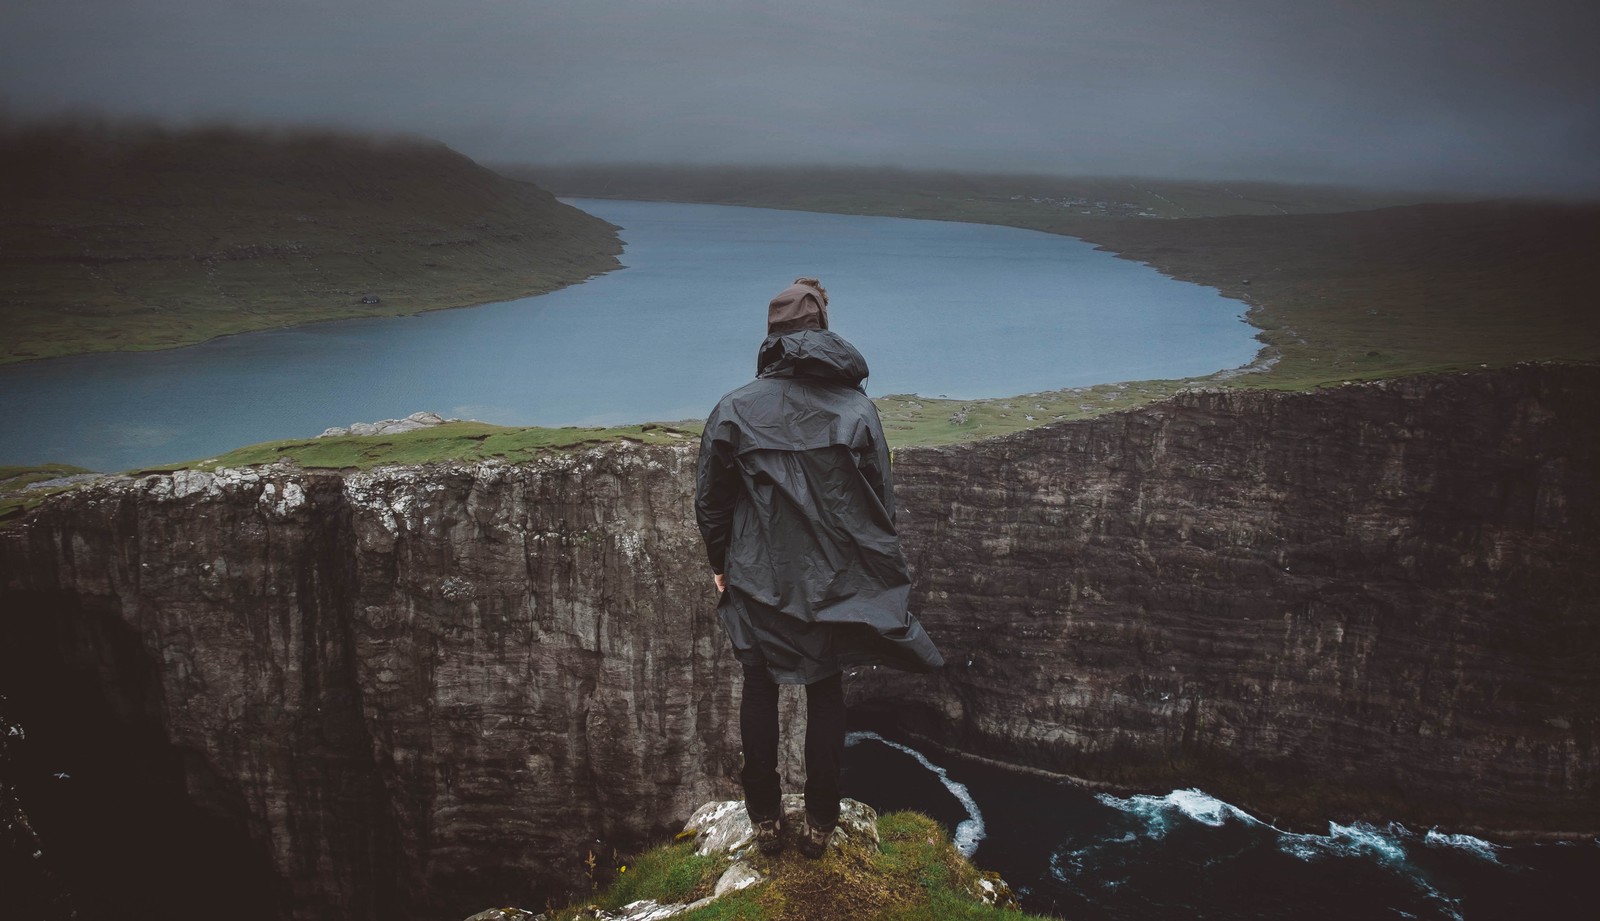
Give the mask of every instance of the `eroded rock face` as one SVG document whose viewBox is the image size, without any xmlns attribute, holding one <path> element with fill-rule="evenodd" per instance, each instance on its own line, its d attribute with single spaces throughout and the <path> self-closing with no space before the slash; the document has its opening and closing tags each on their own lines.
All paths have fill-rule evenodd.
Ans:
<svg viewBox="0 0 1600 921">
<path fill-rule="evenodd" d="M 491 464 L 341 475 L 267 469 L 112 480 L 52 508 L 34 527 L 5 537 L 6 619 L 64 622 L 80 655 L 65 667 L 94 682 L 103 657 L 92 624 L 113 624 L 156 671 L 153 699 L 131 705 L 158 711 L 166 736 L 188 760 L 189 794 L 260 842 L 297 917 L 410 917 L 498 901 L 535 902 L 584 878 L 583 860 L 676 827 L 707 796 L 734 794 L 737 765 L 736 667 L 714 618 L 712 589 L 690 510 L 692 452 L 618 447 L 516 467 Z"/>
<path fill-rule="evenodd" d="M 1235 391 L 1186 395 L 1145 409 L 952 449 L 896 452 L 897 494 L 907 514 L 901 525 L 916 578 L 916 611 L 950 663 L 931 683 L 878 671 L 852 682 L 850 701 L 960 751 L 1098 780 L 1162 789 L 1198 782 L 1275 815 L 1308 820 L 1342 814 L 1502 829 L 1600 829 L 1600 368 L 1523 367 L 1506 371 L 1430 376 L 1292 395 Z"/>
<path fill-rule="evenodd" d="M 896 452 L 901 525 L 917 581 L 915 608 L 951 664 L 934 678 L 866 672 L 846 684 L 855 709 L 975 755 L 1126 784 L 1199 783 L 1270 813 L 1365 811 L 1377 818 L 1596 831 L 1600 715 L 1600 368 L 1534 367 L 1346 387 L 1312 394 L 1210 393 L 965 447 Z M 236 840 L 240 859 L 260 864 L 259 917 L 463 917 L 486 904 L 537 904 L 585 877 L 584 859 L 678 827 L 702 801 L 737 795 L 737 667 L 720 632 L 692 510 L 693 449 L 620 444 L 525 465 L 444 465 L 344 475 L 277 468 L 106 479 L 55 500 L 0 537 L 3 690 L 34 733 L 53 718 L 128 729 L 121 744 L 153 786 L 171 782 L 196 812 L 194 841 Z"/>
</svg>

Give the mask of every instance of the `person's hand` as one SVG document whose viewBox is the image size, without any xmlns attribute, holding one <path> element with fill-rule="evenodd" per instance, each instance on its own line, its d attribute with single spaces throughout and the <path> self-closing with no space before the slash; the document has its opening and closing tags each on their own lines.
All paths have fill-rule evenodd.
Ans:
<svg viewBox="0 0 1600 921">
<path fill-rule="evenodd" d="M 726 579 L 725 574 L 718 573 L 714 573 L 713 576 L 716 587 L 719 593 L 726 591 Z"/>
</svg>

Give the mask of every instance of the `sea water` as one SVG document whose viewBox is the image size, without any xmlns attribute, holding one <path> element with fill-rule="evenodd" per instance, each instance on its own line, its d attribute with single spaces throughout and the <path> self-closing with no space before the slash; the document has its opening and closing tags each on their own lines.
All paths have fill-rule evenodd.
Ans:
<svg viewBox="0 0 1600 921">
<path fill-rule="evenodd" d="M 883 811 L 916 809 L 934 817 L 971 846 L 962 848 L 979 867 L 998 871 L 1017 892 L 1024 908 L 1076 921 L 1200 919 L 1429 919 L 1435 921 L 1513 921 L 1593 917 L 1593 880 L 1600 876 L 1600 841 L 1503 845 L 1446 829 L 1414 829 L 1395 823 L 1327 823 L 1326 830 L 1283 830 L 1197 788 L 1117 796 L 1042 777 L 1007 772 L 959 758 L 932 756 L 902 742 L 859 731 L 848 736 L 842 791 Z M 963 826 L 979 833 L 962 838 Z"/>
<path fill-rule="evenodd" d="M 870 365 L 869 394 L 914 393 L 971 400 L 1116 381 L 1202 375 L 1251 362 L 1259 348 L 1240 304 L 1204 287 L 1176 281 L 1069 237 L 999 226 L 686 204 L 583 200 L 573 203 L 622 227 L 625 268 L 544 296 L 408 317 L 349 320 L 238 335 L 176 350 L 74 356 L 0 367 L 0 390 L 8 416 L 0 432 L 0 465 L 67 461 L 101 471 L 194 460 L 263 440 L 314 437 L 326 428 L 404 416 L 420 410 L 508 425 L 588 425 L 703 418 L 719 397 L 753 377 L 769 298 L 800 274 L 820 276 L 831 294 L 831 326 L 862 349 Z M 396 301 L 405 292 L 378 292 Z"/>
</svg>

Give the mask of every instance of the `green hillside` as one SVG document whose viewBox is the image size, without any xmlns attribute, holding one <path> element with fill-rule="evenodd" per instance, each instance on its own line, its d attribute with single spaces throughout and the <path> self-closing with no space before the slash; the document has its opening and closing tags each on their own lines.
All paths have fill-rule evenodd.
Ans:
<svg viewBox="0 0 1600 921">
<path fill-rule="evenodd" d="M 180 131 L 143 127 L 60 124 L 28 127 L 0 125 L 0 311 L 8 331 L 0 347 L 0 363 L 90 351 L 154 349 L 189 344 L 220 335 L 338 318 L 410 314 L 544 293 L 616 267 L 621 246 L 611 225 L 562 204 L 538 187 L 499 175 L 436 143 L 418 140 L 375 140 L 323 132 L 252 132 L 226 128 Z"/>
</svg>

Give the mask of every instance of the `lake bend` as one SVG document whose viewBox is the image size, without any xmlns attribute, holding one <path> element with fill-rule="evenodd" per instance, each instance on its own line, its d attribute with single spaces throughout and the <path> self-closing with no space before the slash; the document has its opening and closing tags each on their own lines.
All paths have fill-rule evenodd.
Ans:
<svg viewBox="0 0 1600 921">
<path fill-rule="evenodd" d="M 0 464 L 68 463 L 108 471 L 202 459 L 253 442 L 315 436 L 327 427 L 404 416 L 420 410 L 505 425 L 595 425 L 702 418 L 720 396 L 752 378 L 769 298 L 798 275 L 817 275 L 829 289 L 831 327 L 861 349 L 872 371 L 866 387 L 874 398 L 897 392 L 975 400 L 1119 381 L 1200 376 L 1250 363 L 1260 348 L 1238 302 L 1063 236 L 1002 226 L 662 202 L 570 200 L 572 204 L 622 227 L 624 269 L 539 297 L 403 317 L 346 320 L 236 335 L 174 350 L 79 355 L 0 367 L 7 423 L 0 431 Z"/>
</svg>

